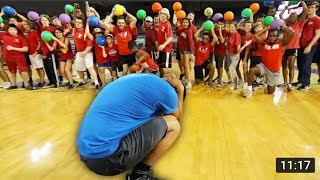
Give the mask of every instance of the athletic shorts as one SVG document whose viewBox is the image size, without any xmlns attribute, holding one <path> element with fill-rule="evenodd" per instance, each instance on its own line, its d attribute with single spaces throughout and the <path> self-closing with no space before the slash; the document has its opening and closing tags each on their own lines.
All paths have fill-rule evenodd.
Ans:
<svg viewBox="0 0 320 180">
<path fill-rule="evenodd" d="M 131 54 L 129 55 L 121 55 L 119 56 L 119 60 L 122 62 L 124 62 L 124 64 L 128 64 L 129 67 L 135 63 L 136 62 L 135 55 L 136 54 Z"/>
<path fill-rule="evenodd" d="M 119 149 L 114 153 L 106 157 L 94 159 L 81 156 L 80 155 L 81 159 L 89 169 L 97 174 L 107 176 L 111 176 L 115 175 L 120 174 L 134 167 L 144 159 L 154 148 L 166 134 L 167 130 L 167 126 L 166 122 L 163 117 L 156 117 L 149 121 L 144 124 L 123 138 L 122 138 Z"/>
<path fill-rule="evenodd" d="M 154 61 L 155 62 L 156 62 L 156 58 L 155 51 L 146 51 Z"/>
<path fill-rule="evenodd" d="M 8 68 L 9 72 L 15 74 L 17 71 L 18 68 L 19 72 L 27 72 L 28 70 L 27 66 L 27 62 L 25 58 L 25 57 L 21 58 L 13 58 L 5 59 L 6 64 Z"/>
<path fill-rule="evenodd" d="M 91 68 L 93 68 L 94 67 L 93 62 L 93 52 L 92 54 L 91 52 L 86 54 L 85 58 L 82 58 L 80 54 L 81 53 L 76 53 L 75 63 L 76 69 L 76 70 L 81 71 L 86 71 L 86 69 Z"/>
<path fill-rule="evenodd" d="M 191 54 L 190 51 L 179 51 L 179 53 L 180 55 Z"/>
<path fill-rule="evenodd" d="M 111 66 L 113 71 L 117 71 L 117 69 L 120 71 L 124 70 L 123 69 L 123 65 L 127 63 L 124 62 L 124 59 L 121 59 L 111 62 Z"/>
<path fill-rule="evenodd" d="M 266 83 L 267 83 L 268 86 L 275 86 L 277 85 L 280 73 L 281 72 L 272 72 L 263 64 L 261 63 L 257 65 L 257 68 L 258 66 L 261 72 L 260 76 L 262 76 L 266 75 L 267 79 Z"/>
<path fill-rule="evenodd" d="M 176 60 L 180 61 L 181 59 L 180 53 L 177 49 L 176 54 Z"/>
<path fill-rule="evenodd" d="M 297 57 L 298 55 L 298 49 L 286 49 L 284 55 L 282 56 L 286 57 L 293 56 Z"/>
<path fill-rule="evenodd" d="M 157 63 L 160 69 L 161 68 L 171 68 L 172 66 L 172 62 L 171 53 L 169 52 L 160 52 L 158 61 L 157 62 Z"/>
<path fill-rule="evenodd" d="M 106 62 L 104 63 L 100 63 L 96 64 L 99 66 L 97 67 L 105 67 L 108 68 L 106 67 L 111 67 L 112 63 L 110 62 Z"/>
<path fill-rule="evenodd" d="M 225 56 L 220 56 L 216 55 L 215 58 L 216 64 L 216 68 L 222 68 L 223 67 L 223 63 L 225 58 Z"/>
<path fill-rule="evenodd" d="M 43 63 L 43 59 L 41 55 L 42 54 L 38 54 L 35 56 L 29 55 L 29 58 L 31 62 L 33 68 L 35 69 L 39 69 L 44 67 Z"/>
<path fill-rule="evenodd" d="M 255 66 L 261 63 L 262 61 L 261 60 L 261 56 L 251 56 L 250 59 L 250 68 Z"/>
<path fill-rule="evenodd" d="M 205 74 L 207 75 L 209 70 L 208 67 L 209 63 L 210 64 L 212 63 L 208 60 L 206 61 L 201 65 L 197 66 L 194 67 L 195 77 L 195 79 L 202 79 L 204 78 L 203 71 L 204 69 L 206 72 Z"/>
<path fill-rule="evenodd" d="M 317 50 L 314 56 L 313 57 L 313 61 L 311 62 L 316 63 L 320 63 L 320 49 L 317 49 Z"/>
</svg>

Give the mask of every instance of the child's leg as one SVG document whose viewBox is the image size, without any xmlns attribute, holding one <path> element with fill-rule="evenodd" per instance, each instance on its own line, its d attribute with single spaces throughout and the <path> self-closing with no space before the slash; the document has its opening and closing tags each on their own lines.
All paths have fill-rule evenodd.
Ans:
<svg viewBox="0 0 320 180">
<path fill-rule="evenodd" d="M 65 71 L 66 77 L 70 83 L 71 84 L 73 84 L 73 79 L 71 70 L 72 66 L 72 60 L 68 60 L 65 65 Z"/>
</svg>

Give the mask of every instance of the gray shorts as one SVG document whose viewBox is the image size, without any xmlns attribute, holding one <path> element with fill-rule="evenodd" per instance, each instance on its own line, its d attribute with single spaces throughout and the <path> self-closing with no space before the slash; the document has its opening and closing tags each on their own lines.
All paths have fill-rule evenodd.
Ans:
<svg viewBox="0 0 320 180">
<path fill-rule="evenodd" d="M 111 176 L 115 175 L 120 174 L 132 168 L 142 161 L 154 148 L 159 142 L 166 134 L 167 130 L 167 126 L 166 122 L 163 117 L 159 116 L 147 122 L 123 138 L 122 138 L 120 146 L 118 150 L 114 153 L 106 157 L 94 159 L 81 156 L 81 159 L 89 169 L 97 174 L 107 176 Z"/>
<path fill-rule="evenodd" d="M 262 63 L 255 65 L 260 68 L 261 74 L 259 75 L 264 76 L 265 74 L 267 78 L 267 82 L 266 82 L 268 86 L 276 86 L 278 82 L 278 77 L 279 79 L 280 72 L 272 72 L 267 68 L 266 67 L 263 63 Z"/>
</svg>

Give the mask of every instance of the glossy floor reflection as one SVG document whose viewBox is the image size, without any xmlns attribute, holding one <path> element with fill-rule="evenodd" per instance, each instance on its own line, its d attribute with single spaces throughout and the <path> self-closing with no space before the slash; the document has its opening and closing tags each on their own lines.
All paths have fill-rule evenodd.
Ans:
<svg viewBox="0 0 320 180">
<path fill-rule="evenodd" d="M 186 98 L 184 118 L 181 122 L 182 132 L 177 141 L 165 156 L 161 158 L 154 167 L 155 174 L 167 180 L 313 180 L 320 179 L 320 117 L 319 113 L 320 101 L 320 85 L 314 83 L 311 90 L 307 92 L 295 91 L 287 93 L 280 88 L 276 95 L 264 95 L 263 89 L 257 89 L 254 96 L 247 99 L 240 97 L 241 90 L 231 92 L 228 86 L 224 86 L 220 89 L 212 90 L 205 85 L 194 86 Z M 18 90 L 14 91 L 0 91 L 0 169 L 1 173 L 0 179 L 9 180 L 49 179 L 88 180 L 95 179 L 118 180 L 124 179 L 124 174 L 113 177 L 101 177 L 90 172 L 79 159 L 75 143 L 77 131 L 82 118 L 88 107 L 96 94 L 94 88 L 81 88 L 70 91 L 60 88 L 35 91 Z M 275 174 L 275 161 L 276 157 L 316 157 L 316 174 Z M 317 82 L 314 74 L 312 82 Z"/>
</svg>

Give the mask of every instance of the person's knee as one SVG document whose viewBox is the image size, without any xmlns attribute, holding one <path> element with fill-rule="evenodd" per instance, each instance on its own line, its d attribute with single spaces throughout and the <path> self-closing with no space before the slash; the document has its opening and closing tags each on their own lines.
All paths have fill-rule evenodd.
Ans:
<svg viewBox="0 0 320 180">
<path fill-rule="evenodd" d="M 166 122 L 168 127 L 168 131 L 172 131 L 176 133 L 177 134 L 181 133 L 180 132 L 180 124 L 178 120 L 175 116 L 171 115 L 165 115 L 167 116 L 163 116 L 163 117 Z"/>
</svg>

